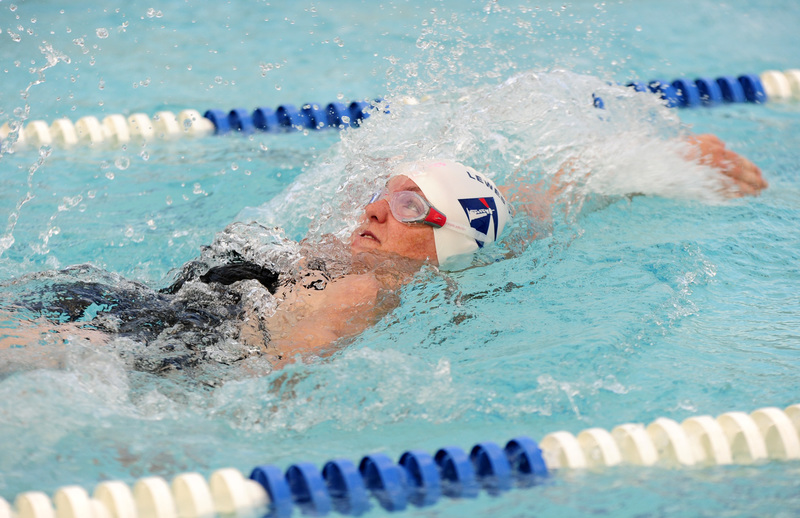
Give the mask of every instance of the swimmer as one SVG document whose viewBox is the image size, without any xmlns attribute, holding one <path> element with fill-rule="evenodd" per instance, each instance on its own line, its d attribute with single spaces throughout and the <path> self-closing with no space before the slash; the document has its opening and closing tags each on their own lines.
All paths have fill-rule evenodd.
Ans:
<svg viewBox="0 0 800 518">
<path fill-rule="evenodd" d="M 355 260 L 376 262 L 376 256 L 401 257 L 412 261 L 403 275 L 388 280 L 372 271 L 335 280 L 325 291 L 307 295 L 295 294 L 296 299 L 307 297 L 308 310 L 298 317 L 294 311 L 276 313 L 269 325 L 274 329 L 273 342 L 284 358 L 298 352 L 312 352 L 341 339 L 357 335 L 386 313 L 386 308 L 381 309 L 378 300 L 382 289 L 394 289 L 411 279 L 409 275 L 425 262 L 442 267 L 468 255 L 499 238 L 510 216 L 510 204 L 522 209 L 535 218 L 549 212 L 555 193 L 532 192 L 523 188 L 512 193 L 507 187 L 498 186 L 472 168 L 450 161 L 431 161 L 420 164 L 411 164 L 399 169 L 382 190 L 366 205 L 361 225 L 352 236 L 351 249 Z M 725 192 L 729 196 L 756 195 L 768 186 L 759 168 L 749 160 L 728 149 L 718 137 L 706 134 L 691 137 L 692 149 L 689 158 L 713 167 L 732 181 L 734 187 Z M 439 225 L 438 220 L 442 213 L 447 216 L 446 223 Z M 479 214 L 492 214 L 491 218 L 481 218 Z M 491 208 L 480 203 L 491 203 Z"/>
<path fill-rule="evenodd" d="M 36 343 L 42 334 L 53 333 L 98 345 L 109 343 L 116 336 L 126 336 L 149 347 L 152 342 L 167 352 L 159 358 L 136 362 L 133 368 L 153 372 L 188 368 L 206 359 L 200 343 L 230 339 L 243 347 L 243 352 L 225 360 L 233 363 L 250 355 L 267 355 L 275 369 L 302 357 L 325 355 L 334 344 L 352 338 L 380 320 L 397 305 L 397 293 L 426 263 L 445 269 L 499 239 L 511 215 L 512 205 L 534 218 L 548 213 L 556 193 L 523 188 L 513 191 L 497 185 L 479 171 L 451 160 L 437 160 L 401 165 L 367 203 L 360 223 L 349 242 L 351 264 L 337 270 L 308 258 L 303 279 L 284 281 L 279 273 L 236 257 L 229 264 L 211 267 L 201 262 L 187 264 L 175 284 L 159 292 L 144 292 L 139 284 L 118 282 L 116 287 L 94 283 L 78 283 L 59 303 L 40 319 L 39 324 L 15 330 L 15 334 L 0 338 L 0 349 Z M 714 168 L 732 181 L 728 196 L 755 195 L 768 186 L 758 166 L 730 150 L 714 135 L 691 136 L 691 159 Z M 267 314 L 249 294 L 258 290 L 270 292 L 278 304 Z M 101 307 L 94 318 L 83 318 L 89 304 Z M 190 345 L 178 356 L 175 341 Z M 138 307 L 124 300 L 137 299 Z"/>
</svg>

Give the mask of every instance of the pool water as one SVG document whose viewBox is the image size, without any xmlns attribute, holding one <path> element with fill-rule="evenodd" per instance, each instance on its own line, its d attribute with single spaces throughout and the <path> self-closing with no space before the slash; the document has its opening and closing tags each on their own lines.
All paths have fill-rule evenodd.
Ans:
<svg viewBox="0 0 800 518">
<path fill-rule="evenodd" d="M 450 156 L 471 164 L 509 186 L 551 181 L 568 164 L 573 187 L 563 194 L 540 238 L 522 250 L 525 220 L 519 217 L 501 244 L 479 256 L 484 266 L 450 273 L 427 269 L 402 292 L 398 308 L 333 355 L 258 377 L 245 372 L 216 387 L 130 371 L 114 352 L 43 338 L 42 343 L 0 352 L 0 496 L 10 501 L 17 493 L 78 484 L 90 490 L 101 480 L 164 476 L 231 466 L 247 472 L 256 464 L 317 463 L 382 451 L 395 458 L 406 449 L 505 441 L 521 433 L 539 439 L 550 432 L 710 414 L 800 403 L 799 201 L 800 104 L 788 102 L 676 111 L 615 84 L 635 79 L 733 75 L 796 67 L 800 10 L 789 2 L 597 2 L 505 4 L 501 2 L 320 2 L 278 6 L 263 2 L 0 3 L 0 49 L 3 83 L 0 123 L 191 108 L 200 110 L 386 98 L 390 113 L 372 115 L 362 127 L 338 131 L 216 136 L 112 145 L 15 149 L 0 154 L 0 280 L 8 284 L 21 276 L 87 262 L 158 289 L 231 222 L 256 220 L 294 239 L 347 231 L 393 157 Z M 799 463 L 773 462 L 752 466 L 683 469 L 620 467 L 597 472 L 560 473 L 542 486 L 474 499 L 446 501 L 408 515 L 463 516 L 793 516 L 800 510 Z M 762 168 L 771 187 L 757 198 L 726 199 L 716 173 L 680 158 L 689 131 L 714 133 Z M 605 110 L 592 107 L 592 93 L 604 98 Z M 496 261 L 509 249 L 517 256 Z"/>
</svg>

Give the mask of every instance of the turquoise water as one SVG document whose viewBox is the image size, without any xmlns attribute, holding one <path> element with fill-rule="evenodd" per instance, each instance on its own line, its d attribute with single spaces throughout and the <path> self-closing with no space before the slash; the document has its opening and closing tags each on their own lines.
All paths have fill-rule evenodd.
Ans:
<svg viewBox="0 0 800 518">
<path fill-rule="evenodd" d="M 316 462 L 383 451 L 396 458 L 405 449 L 504 441 L 521 433 L 538 439 L 550 432 L 708 414 L 798 403 L 800 299 L 797 288 L 800 105 L 788 103 L 671 112 L 606 82 L 797 68 L 799 12 L 792 2 L 726 5 L 709 2 L 577 2 L 570 4 L 435 3 L 299 3 L 291 7 L 255 2 L 212 5 L 162 1 L 157 3 L 0 3 L 0 49 L 3 83 L 0 122 L 144 111 L 247 107 L 387 97 L 393 114 L 370 119 L 364 127 L 345 132 L 214 137 L 106 146 L 20 150 L 0 156 L 1 279 L 88 262 L 157 288 L 233 220 L 254 218 L 280 226 L 295 240 L 350 226 L 388 157 L 453 156 L 492 172 L 499 183 L 549 181 L 562 164 L 576 160 L 576 190 L 563 198 L 551 231 L 515 258 L 456 273 L 422 272 L 392 313 L 331 358 L 260 377 L 241 377 L 216 388 L 199 389 L 179 378 L 158 379 L 131 371 L 111 352 L 50 343 L 4 352 L 0 358 L 0 497 L 77 483 L 91 490 L 98 481 L 235 467 L 247 472 L 256 463 Z M 633 516 L 792 516 L 800 509 L 797 462 L 703 469 L 616 468 L 597 473 L 560 474 L 544 487 L 440 504 L 412 515 Z M 679 135 L 690 131 L 715 133 L 762 168 L 771 185 L 760 197 L 729 201 L 716 194 L 714 173 L 679 159 Z M 608 107 L 601 114 L 591 106 L 591 93 L 600 93 Z M 416 107 L 401 104 L 404 95 L 431 98 Z M 515 248 L 518 229 L 509 233 L 502 247 Z"/>
</svg>

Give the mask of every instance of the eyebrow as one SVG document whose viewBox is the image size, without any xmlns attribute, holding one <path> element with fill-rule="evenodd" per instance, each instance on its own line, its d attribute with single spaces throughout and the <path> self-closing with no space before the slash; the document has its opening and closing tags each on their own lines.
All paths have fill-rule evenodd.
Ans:
<svg viewBox="0 0 800 518">
<path fill-rule="evenodd" d="M 407 179 L 411 182 L 411 186 L 407 188 L 403 188 L 398 190 L 415 192 L 421 194 L 422 194 L 422 191 L 417 184 L 412 181 L 414 180 Z M 386 182 L 386 187 L 388 190 L 390 184 L 394 178 L 392 178 Z"/>
</svg>

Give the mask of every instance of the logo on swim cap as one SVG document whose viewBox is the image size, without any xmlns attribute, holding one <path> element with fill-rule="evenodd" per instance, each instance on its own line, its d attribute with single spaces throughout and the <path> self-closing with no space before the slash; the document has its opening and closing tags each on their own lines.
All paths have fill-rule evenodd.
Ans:
<svg viewBox="0 0 800 518">
<path fill-rule="evenodd" d="M 480 197 L 482 198 L 467 198 L 458 200 L 466 215 L 470 226 L 479 232 L 489 235 L 490 224 L 494 223 L 493 241 L 497 239 L 498 219 L 497 207 L 494 198 Z M 480 249 L 485 245 L 482 241 L 474 240 Z"/>
</svg>

